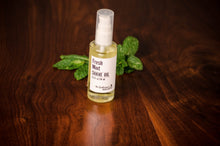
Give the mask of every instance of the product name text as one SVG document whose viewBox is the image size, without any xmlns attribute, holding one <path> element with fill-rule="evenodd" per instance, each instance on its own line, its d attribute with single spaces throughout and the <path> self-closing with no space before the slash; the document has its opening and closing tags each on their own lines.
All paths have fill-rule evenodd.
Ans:
<svg viewBox="0 0 220 146">
<path fill-rule="evenodd" d="M 99 60 L 101 61 L 99 61 L 93 58 L 92 61 L 92 66 L 91 64 L 93 78 L 98 77 L 109 77 L 109 72 L 101 72 L 101 68 L 103 65 L 103 61 Z M 102 79 L 100 78 L 97 80 L 104 80 L 106 79 Z"/>
</svg>

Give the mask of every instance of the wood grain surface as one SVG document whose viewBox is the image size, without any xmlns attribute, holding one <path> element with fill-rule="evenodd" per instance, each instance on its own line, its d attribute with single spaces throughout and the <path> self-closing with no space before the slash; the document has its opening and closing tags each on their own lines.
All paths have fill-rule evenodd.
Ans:
<svg viewBox="0 0 220 146">
<path fill-rule="evenodd" d="M 183 0 L 178 1 L 174 0 L 101 0 L 97 1 L 87 0 L 13 0 L 1 2 L 0 7 L 0 145 L 22 145 L 62 145 L 89 145 L 93 146 L 106 145 L 133 145 L 166 145 L 170 146 L 179 145 L 188 145 L 192 146 L 199 145 L 220 145 L 220 102 L 219 98 L 220 92 L 220 13 L 218 1 L 193 0 L 189 1 Z M 58 61 L 61 54 L 80 54 L 88 55 L 88 46 L 90 41 L 94 40 L 96 11 L 101 8 L 109 8 L 115 11 L 114 40 L 120 44 L 126 36 L 131 35 L 139 38 L 140 46 L 137 55 L 143 61 L 144 70 L 117 77 L 115 98 L 112 102 L 104 104 L 97 104 L 87 99 L 86 84 L 87 80 L 76 81 L 73 77 L 74 71 L 62 71 L 51 68 L 53 64 Z"/>
</svg>

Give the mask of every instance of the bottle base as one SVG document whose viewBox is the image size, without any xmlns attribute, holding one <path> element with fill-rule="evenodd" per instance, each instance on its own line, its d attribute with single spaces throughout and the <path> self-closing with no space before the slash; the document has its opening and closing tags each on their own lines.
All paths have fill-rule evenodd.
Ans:
<svg viewBox="0 0 220 146">
<path fill-rule="evenodd" d="M 99 103 L 104 103 L 112 101 L 114 98 L 114 91 L 113 91 L 109 93 L 98 93 L 88 90 L 87 94 L 89 99 L 92 101 Z"/>
</svg>

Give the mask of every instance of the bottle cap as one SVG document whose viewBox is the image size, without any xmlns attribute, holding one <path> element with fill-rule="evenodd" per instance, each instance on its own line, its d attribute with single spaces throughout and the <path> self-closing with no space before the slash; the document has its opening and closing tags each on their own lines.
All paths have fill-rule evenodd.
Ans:
<svg viewBox="0 0 220 146">
<path fill-rule="evenodd" d="M 112 44 L 113 32 L 113 26 L 114 16 L 114 12 L 112 10 L 108 9 L 101 9 L 97 11 L 96 24 L 95 42 L 98 45 L 104 46 L 108 46 Z"/>
</svg>

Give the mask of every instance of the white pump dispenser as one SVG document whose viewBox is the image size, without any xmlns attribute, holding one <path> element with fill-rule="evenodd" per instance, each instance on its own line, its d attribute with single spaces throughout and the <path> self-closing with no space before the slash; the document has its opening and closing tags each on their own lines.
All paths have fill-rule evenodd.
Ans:
<svg viewBox="0 0 220 146">
<path fill-rule="evenodd" d="M 97 11 L 96 23 L 96 27 L 95 42 L 97 45 L 104 46 L 108 46 L 112 44 L 113 30 L 114 13 L 112 10 L 106 9 L 101 9 Z"/>
</svg>

